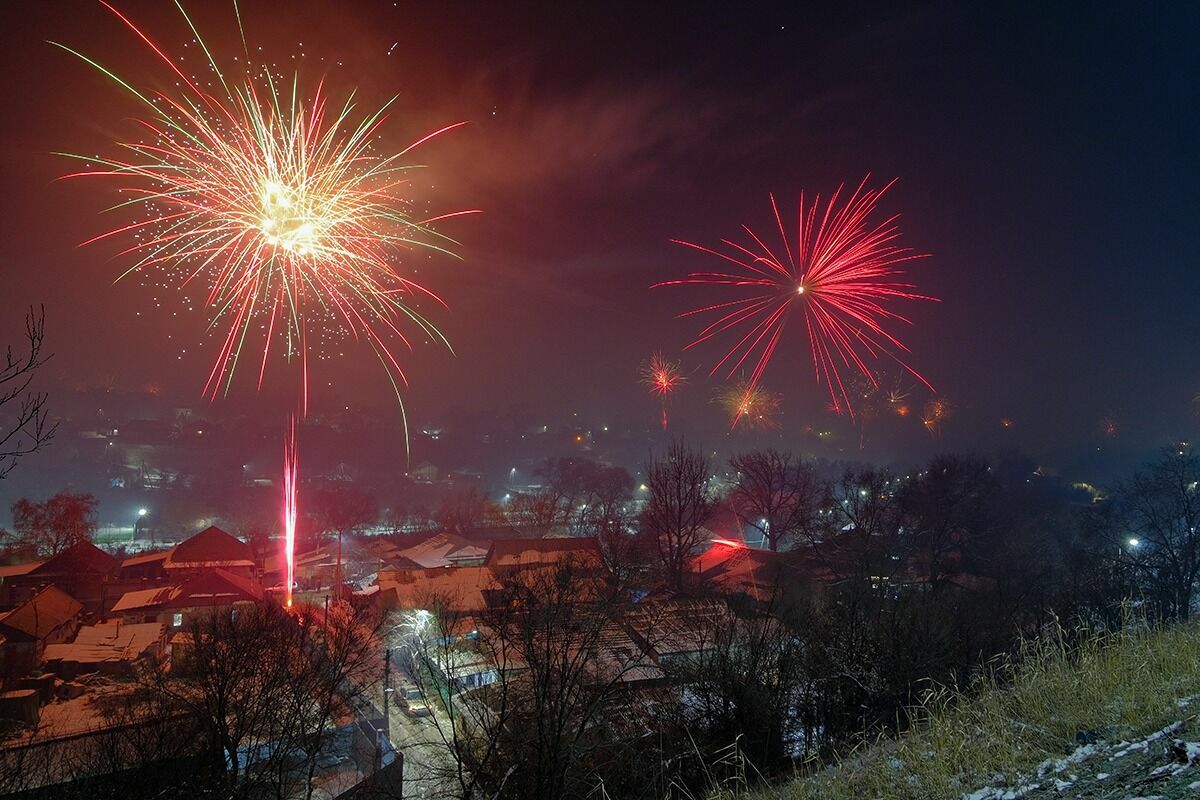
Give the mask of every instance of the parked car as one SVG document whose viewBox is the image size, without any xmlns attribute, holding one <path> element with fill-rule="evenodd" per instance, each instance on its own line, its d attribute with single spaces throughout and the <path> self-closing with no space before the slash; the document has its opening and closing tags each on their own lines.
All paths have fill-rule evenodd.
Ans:
<svg viewBox="0 0 1200 800">
<path fill-rule="evenodd" d="M 406 714 L 411 717 L 424 717 L 431 715 L 431 709 L 425 701 L 425 697 L 418 687 L 403 683 L 397 690 L 398 701 Z"/>
</svg>

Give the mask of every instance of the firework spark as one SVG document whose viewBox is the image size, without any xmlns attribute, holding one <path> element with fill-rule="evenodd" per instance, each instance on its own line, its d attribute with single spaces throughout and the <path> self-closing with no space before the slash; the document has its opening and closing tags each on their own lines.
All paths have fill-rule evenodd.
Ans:
<svg viewBox="0 0 1200 800">
<path fill-rule="evenodd" d="M 843 375 L 844 368 L 874 379 L 869 363 L 887 355 L 928 387 L 929 383 L 897 354 L 909 349 L 884 327 L 889 322 L 909 322 L 884 305 L 893 300 L 934 300 L 914 292 L 912 284 L 900 282 L 898 264 L 925 257 L 895 243 L 900 236 L 894 216 L 878 224 L 870 221 L 878 202 L 895 181 L 878 190 L 866 189 L 866 178 L 843 204 L 839 204 L 841 186 L 823 206 L 819 196 L 809 205 L 801 194 L 796 239 L 790 241 L 773 195 L 770 199 L 783 250 L 778 253 L 750 228 L 742 226 L 748 238 L 744 245 L 722 238 L 726 252 L 680 240 L 673 241 L 725 260 L 734 267 L 721 272 L 695 272 L 683 279 L 660 282 L 657 286 L 697 284 L 736 287 L 750 292 L 749 296 L 703 306 L 679 315 L 715 317 L 687 347 L 692 347 L 724 334 L 738 338 L 711 370 L 712 375 L 727 368 L 727 378 L 751 362 L 750 385 L 759 382 L 780 341 L 790 311 L 795 307 L 803 311 L 816 379 L 827 386 L 834 404 L 852 415 L 851 389 Z"/>
<path fill-rule="evenodd" d="M 725 410 L 731 421 L 730 430 L 741 424 L 748 429 L 774 429 L 780 426 L 778 419 L 782 396 L 743 379 L 732 384 L 721 387 L 716 394 L 716 401 Z"/>
<path fill-rule="evenodd" d="M 672 393 L 688 380 L 683 373 L 678 362 L 672 362 L 665 359 L 662 354 L 656 352 L 642 368 L 640 382 L 647 387 L 651 394 L 659 397 L 661 402 L 661 424 L 665 431 L 668 424 L 667 403 Z"/>
<path fill-rule="evenodd" d="M 261 345 L 261 356 L 255 358 L 260 388 L 273 347 L 300 359 L 306 388 L 308 352 L 321 337 L 349 337 L 366 342 L 382 364 L 398 400 L 407 379 L 393 351 L 398 343 L 410 348 L 412 331 L 450 348 L 445 338 L 417 308 L 423 297 L 445 305 L 434 293 L 398 272 L 399 252 L 417 246 L 444 251 L 450 240 L 431 229 L 432 223 L 469 211 L 416 220 L 405 192 L 412 168 L 401 159 L 416 146 L 458 125 L 437 130 L 396 153 L 375 153 L 390 102 L 372 113 L 359 114 L 350 96 L 342 105 L 330 105 L 320 83 L 304 100 L 298 75 L 285 84 L 265 67 L 236 79 L 220 68 L 185 12 L 184 17 L 208 59 L 212 81 L 191 78 L 127 16 L 101 0 L 170 70 L 177 93 L 141 90 L 86 55 L 59 45 L 103 72 L 143 106 L 138 138 L 116 143 L 120 154 L 107 159 L 62 154 L 83 161 L 88 167 L 64 177 L 98 177 L 115 181 L 127 199 L 109 210 L 141 209 L 141 217 L 87 240 L 84 245 L 115 237 L 133 240 L 119 255 L 133 262 L 121 277 L 148 270 L 186 290 L 198 286 L 221 345 L 204 389 L 210 398 L 228 392 L 236 370 L 251 344 Z"/>
</svg>

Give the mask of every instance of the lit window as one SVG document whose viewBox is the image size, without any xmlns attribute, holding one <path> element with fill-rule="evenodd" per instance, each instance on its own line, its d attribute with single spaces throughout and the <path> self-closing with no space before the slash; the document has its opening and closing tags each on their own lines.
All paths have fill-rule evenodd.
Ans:
<svg viewBox="0 0 1200 800">
<path fill-rule="evenodd" d="M 180 611 L 174 614 L 172 623 L 173 627 L 181 627 L 183 623 L 183 615 Z"/>
</svg>

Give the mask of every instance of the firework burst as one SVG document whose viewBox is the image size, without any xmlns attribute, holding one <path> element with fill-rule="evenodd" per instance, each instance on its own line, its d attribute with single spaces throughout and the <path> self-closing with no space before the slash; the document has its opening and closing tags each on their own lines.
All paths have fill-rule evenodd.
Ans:
<svg viewBox="0 0 1200 800">
<path fill-rule="evenodd" d="M 931 436 L 939 436 L 944 423 L 953 413 L 954 407 L 945 397 L 935 397 L 926 402 L 922 416 L 922 423 Z"/>
<path fill-rule="evenodd" d="M 449 347 L 447 340 L 417 308 L 422 298 L 444 305 L 434 293 L 398 273 L 399 253 L 414 246 L 446 251 L 449 240 L 432 230 L 431 224 L 464 211 L 421 220 L 411 214 L 405 154 L 455 124 L 430 134 L 396 153 L 375 153 L 389 103 L 370 113 L 358 113 L 352 95 L 339 105 L 331 105 L 320 84 L 305 98 L 297 76 L 286 83 L 265 67 L 236 79 L 220 68 L 185 12 L 184 16 L 208 60 L 213 80 L 190 79 L 167 54 L 121 12 L 101 0 L 167 68 L 179 89 L 176 93 L 141 90 L 87 56 L 59 45 L 103 72 L 140 103 L 146 115 L 137 121 L 140 138 L 117 143 L 117 156 L 104 159 L 62 154 L 86 162 L 87 167 L 64 177 L 95 177 L 114 181 L 127 198 L 109 210 L 141 211 L 141 218 L 91 238 L 85 245 L 117 237 L 133 240 L 119 255 L 132 262 L 123 275 L 152 271 L 184 289 L 198 289 L 221 344 L 204 389 L 210 398 L 228 392 L 236 369 L 252 346 L 261 353 L 254 358 L 260 388 L 273 349 L 301 360 L 306 402 L 310 339 L 348 337 L 366 342 L 382 364 L 398 399 L 407 379 L 394 353 L 397 343 L 409 348 L 412 332 Z"/>
<path fill-rule="evenodd" d="M 654 286 L 698 284 L 732 287 L 748 292 L 747 296 L 700 307 L 680 315 L 713 318 L 687 347 L 691 348 L 721 335 L 736 339 L 709 373 L 727 372 L 727 378 L 751 364 L 749 383 L 757 385 L 778 346 L 790 312 L 795 308 L 803 313 L 816 380 L 828 387 L 833 405 L 853 415 L 853 388 L 842 374 L 845 369 L 875 380 L 869 363 L 887 355 L 927 386 L 928 382 L 897 355 L 908 350 L 885 326 L 888 322 L 909 322 L 886 306 L 892 300 L 934 300 L 914 292 L 912 284 L 900 282 L 898 264 L 925 257 L 897 244 L 899 234 L 894 216 L 878 224 L 871 221 L 878 202 L 895 181 L 878 190 L 866 189 L 866 178 L 844 203 L 839 203 L 842 187 L 823 205 L 819 196 L 809 205 L 801 194 L 795 239 L 790 239 L 773 195 L 770 201 L 781 242 L 773 247 L 745 225 L 745 244 L 722 238 L 723 251 L 680 240 L 673 241 L 717 257 L 732 265 L 722 272 L 693 272 L 687 278 L 662 282 Z"/>
<path fill-rule="evenodd" d="M 649 391 L 653 395 L 659 397 L 661 404 L 661 422 L 665 431 L 668 423 L 667 404 L 670 397 L 688 379 L 681 369 L 679 362 L 671 362 L 664 358 L 661 353 L 656 352 L 651 357 L 649 361 L 642 366 L 640 381 Z"/>
<path fill-rule="evenodd" d="M 1100 432 L 1104 437 L 1112 439 L 1117 437 L 1119 433 L 1119 422 L 1117 418 L 1114 414 L 1106 414 L 1099 420 L 1098 425 Z"/>
<path fill-rule="evenodd" d="M 766 390 L 761 386 L 742 379 L 732 384 L 726 385 L 718 389 L 715 400 L 726 412 L 730 419 L 730 430 L 736 428 L 740 424 L 747 429 L 774 429 L 780 427 L 779 418 L 782 395 Z"/>
</svg>

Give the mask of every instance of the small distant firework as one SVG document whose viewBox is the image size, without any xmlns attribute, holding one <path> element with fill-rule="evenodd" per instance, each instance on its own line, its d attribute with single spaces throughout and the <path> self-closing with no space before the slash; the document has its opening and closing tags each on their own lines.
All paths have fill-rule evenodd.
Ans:
<svg viewBox="0 0 1200 800">
<path fill-rule="evenodd" d="M 1102 435 L 1107 438 L 1116 438 L 1119 432 L 1119 426 L 1118 421 L 1114 415 L 1108 414 L 1102 416 L 1099 422 L 1099 429 Z"/>
<path fill-rule="evenodd" d="M 743 379 L 719 389 L 715 399 L 725 410 L 731 421 L 731 430 L 740 425 L 748 429 L 773 429 L 781 426 L 778 419 L 782 396 Z"/>
<path fill-rule="evenodd" d="M 908 401 L 910 393 L 898 385 L 885 394 L 885 400 L 890 409 L 898 416 L 904 417 L 909 414 L 909 410 Z"/>
<path fill-rule="evenodd" d="M 748 227 L 742 226 L 748 237 L 744 245 L 723 238 L 724 252 L 681 240 L 675 242 L 723 259 L 734 267 L 724 272 L 695 272 L 682 279 L 661 282 L 655 286 L 699 284 L 732 287 L 750 292 L 749 296 L 702 306 L 679 316 L 707 315 L 714 318 L 687 347 L 691 348 L 725 333 L 737 338 L 709 374 L 727 369 L 728 378 L 750 363 L 749 385 L 757 385 L 780 341 L 789 311 L 795 308 L 803 312 L 816 379 L 828 387 L 833 404 L 853 416 L 853 389 L 841 372 L 844 367 L 873 380 L 870 362 L 887 355 L 928 387 L 929 383 L 897 354 L 909 349 L 884 327 L 889 322 L 909 322 L 884 304 L 892 300 L 934 300 L 913 291 L 914 285 L 898 281 L 900 263 L 925 257 L 895 243 L 899 236 L 895 215 L 878 224 L 870 221 L 878 202 L 894 181 L 877 190 L 866 189 L 866 177 L 844 204 L 839 204 L 841 186 L 822 207 L 820 195 L 808 206 L 801 194 L 795 240 L 790 239 L 773 196 L 771 202 L 783 249 L 779 254 Z"/>
<path fill-rule="evenodd" d="M 1200 392 L 1193 397 L 1192 402 L 1192 406 L 1194 415 L 1200 416 Z"/>
<path fill-rule="evenodd" d="M 872 375 L 856 376 L 853 380 L 853 395 L 857 408 L 857 414 L 853 416 L 859 426 L 859 450 L 865 449 L 867 430 L 867 426 L 877 418 L 886 406 L 886 397 L 876 376 Z"/>
<path fill-rule="evenodd" d="M 688 380 L 683 373 L 679 362 L 671 362 L 664 358 L 661 353 L 656 352 L 642 368 L 640 382 L 647 387 L 651 394 L 660 398 L 661 404 L 661 420 L 662 428 L 666 430 L 668 423 L 667 404 L 672 393 Z"/>
<path fill-rule="evenodd" d="M 1010 429 L 1015 425 L 1012 419 L 1006 417 L 1002 417 L 999 422 L 1002 428 Z"/>
<path fill-rule="evenodd" d="M 922 416 L 922 423 L 932 436 L 939 436 L 944 422 L 953 414 L 953 406 L 948 400 L 942 397 L 935 397 L 926 402 Z"/>
</svg>

